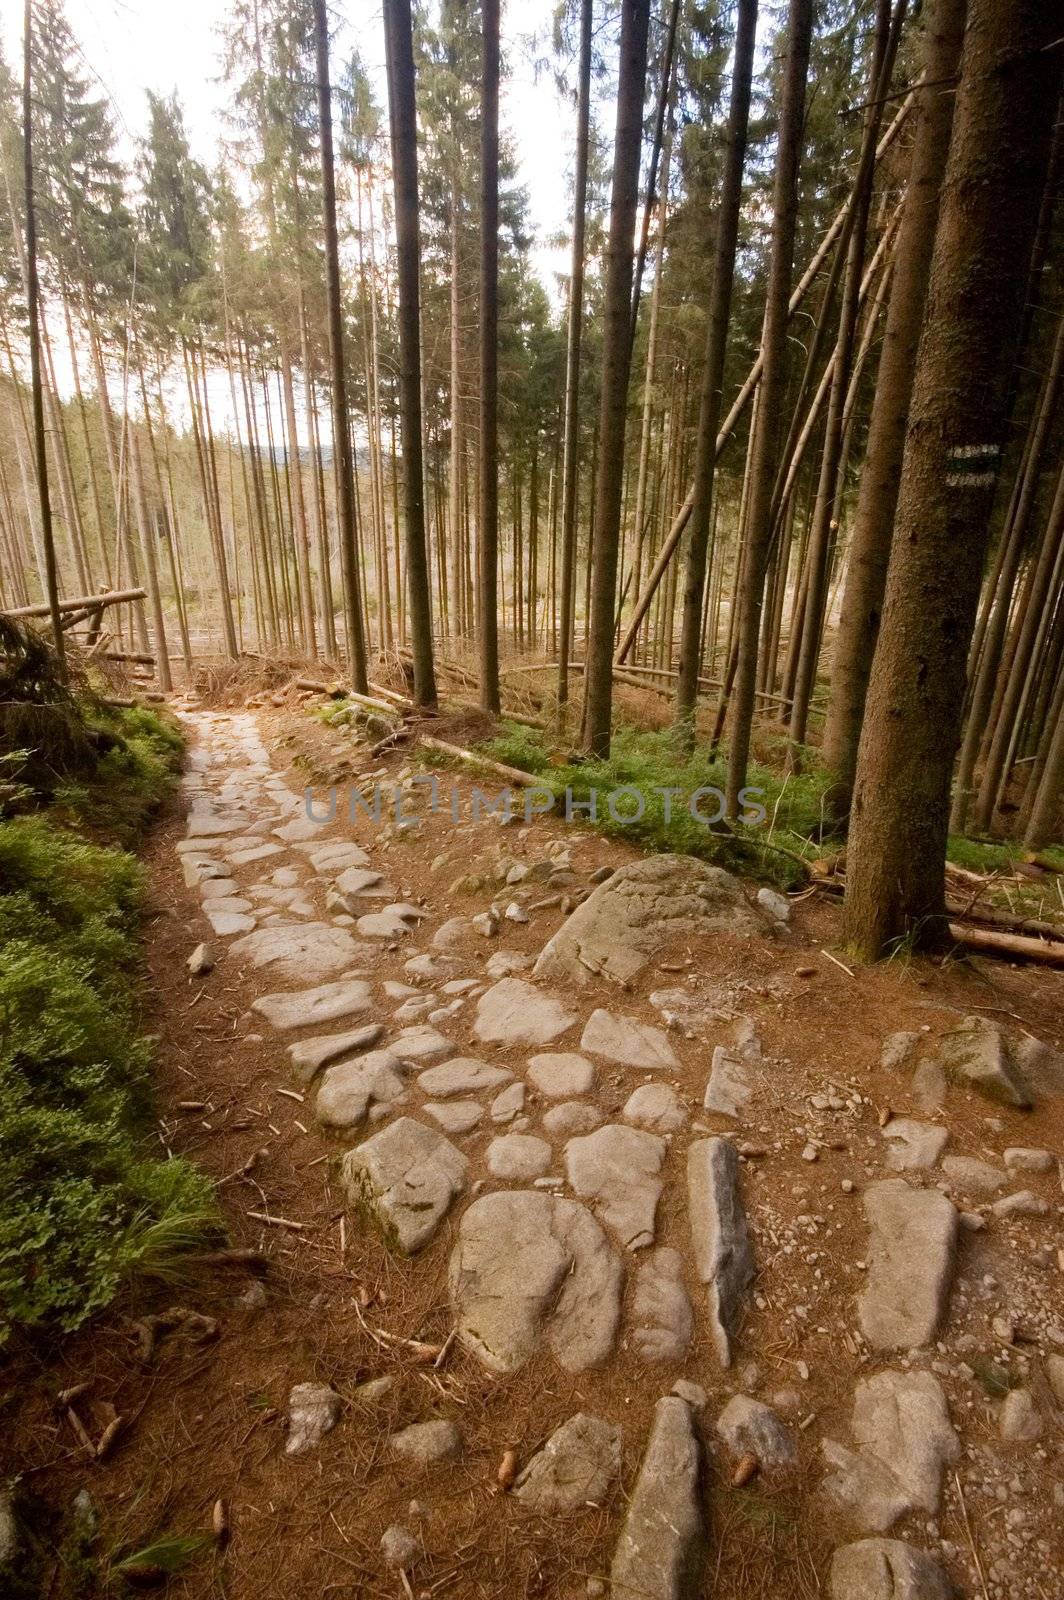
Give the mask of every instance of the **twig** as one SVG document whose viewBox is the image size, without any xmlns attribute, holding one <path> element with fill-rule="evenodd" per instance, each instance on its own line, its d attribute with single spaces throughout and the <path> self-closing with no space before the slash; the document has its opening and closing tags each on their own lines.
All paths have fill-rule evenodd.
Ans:
<svg viewBox="0 0 1064 1600">
<path fill-rule="evenodd" d="M 856 976 L 855 972 L 827 950 L 822 948 L 820 953 L 849 975 L 852 979 Z"/>
<path fill-rule="evenodd" d="M 301 1232 L 306 1230 L 309 1225 L 298 1221 L 268 1214 L 263 1212 L 249 1210 L 246 1215 L 267 1225 L 285 1228 Z"/>
<path fill-rule="evenodd" d="M 982 1589 L 984 1600 L 989 1600 L 986 1578 L 974 1536 L 959 1475 L 956 1469 L 953 1475 L 957 1491 L 964 1524 L 971 1552 Z"/>
</svg>

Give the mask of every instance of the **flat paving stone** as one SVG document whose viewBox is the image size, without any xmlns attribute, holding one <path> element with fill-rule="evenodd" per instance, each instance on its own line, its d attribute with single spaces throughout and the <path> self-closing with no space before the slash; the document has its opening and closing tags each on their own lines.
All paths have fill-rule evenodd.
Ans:
<svg viewBox="0 0 1064 1600">
<path fill-rule="evenodd" d="M 944 1470 L 960 1457 L 960 1443 L 950 1420 L 945 1394 L 939 1381 L 929 1372 L 886 1370 L 857 1383 L 851 1426 L 855 1449 L 826 1438 L 821 1448 L 831 1471 L 824 1485 L 825 1493 L 863 1529 L 886 1533 L 900 1517 L 916 1510 L 933 1517 L 939 1508 Z"/>
<path fill-rule="evenodd" d="M 605 1057 L 615 1064 L 644 1069 L 678 1069 L 680 1064 L 664 1032 L 635 1018 L 615 1015 L 602 1007 L 593 1011 L 584 1028 L 580 1043 L 581 1050 Z"/>
<path fill-rule="evenodd" d="M 936 1124 L 923 1122 L 910 1118 L 893 1118 L 881 1131 L 888 1145 L 886 1159 L 888 1167 L 895 1171 L 926 1170 L 936 1165 L 949 1139 L 948 1129 Z"/>
<path fill-rule="evenodd" d="M 455 1045 L 435 1028 L 425 1023 L 402 1029 L 391 1046 L 403 1060 L 423 1062 L 455 1055 Z"/>
<path fill-rule="evenodd" d="M 357 963 L 362 948 L 345 930 L 328 923 L 309 922 L 281 924 L 249 932 L 232 946 L 231 956 L 245 960 L 252 966 L 293 982 L 324 979 Z"/>
<path fill-rule="evenodd" d="M 371 1023 L 337 1034 L 318 1036 L 298 1042 L 288 1047 L 292 1076 L 300 1084 L 309 1084 L 322 1068 L 360 1054 L 376 1045 L 382 1037 L 384 1029 L 380 1023 Z"/>
<path fill-rule="evenodd" d="M 453 1096 L 471 1094 L 490 1089 L 497 1089 L 512 1080 L 512 1074 L 504 1069 L 469 1057 L 457 1057 L 440 1065 L 430 1067 L 418 1075 L 418 1085 L 427 1094 L 440 1100 Z"/>
<path fill-rule="evenodd" d="M 644 1249 L 654 1241 L 656 1208 L 663 1186 L 659 1174 L 667 1148 L 663 1139 L 644 1130 L 611 1123 L 584 1137 L 570 1139 L 565 1148 L 565 1162 L 569 1183 L 576 1194 L 592 1203 L 592 1209 L 627 1250 Z"/>
<path fill-rule="evenodd" d="M 549 1044 L 574 1025 L 577 1019 L 555 996 L 515 977 L 507 977 L 497 982 L 479 998 L 474 1029 L 475 1036 L 483 1042 L 517 1046 L 537 1046 Z"/>
<path fill-rule="evenodd" d="M 685 1358 L 693 1332 L 693 1313 L 684 1280 L 683 1260 L 679 1250 L 662 1246 L 649 1251 L 639 1262 L 632 1305 L 630 1344 L 640 1358 L 647 1362 L 678 1364 Z"/>
<path fill-rule="evenodd" d="M 957 1211 L 940 1191 L 915 1189 L 902 1179 L 888 1179 L 872 1185 L 864 1193 L 864 1208 L 872 1228 L 864 1287 L 857 1301 L 861 1331 L 873 1350 L 910 1350 L 932 1341 L 946 1312 L 953 1275 L 958 1223 Z"/>
<path fill-rule="evenodd" d="M 483 1108 L 478 1102 L 471 1100 L 454 1100 L 442 1102 L 426 1102 L 421 1108 L 424 1113 L 429 1116 L 448 1134 L 459 1135 L 469 1132 L 479 1124 L 484 1114 Z"/>
<path fill-rule="evenodd" d="M 410 1117 L 401 1117 L 345 1155 L 341 1167 L 341 1179 L 350 1204 L 358 1210 L 366 1210 L 375 1218 L 387 1242 L 407 1254 L 414 1254 L 430 1241 L 447 1211 L 466 1186 L 467 1161 L 443 1134 Z"/>
<path fill-rule="evenodd" d="M 370 1050 L 365 1054 L 328 1068 L 322 1075 L 316 1097 L 315 1112 L 319 1121 L 327 1127 L 346 1128 L 360 1126 L 373 1106 L 393 1106 L 405 1097 L 405 1084 L 402 1065 L 388 1050 Z"/>
<path fill-rule="evenodd" d="M 619 1426 L 592 1415 L 578 1413 L 560 1426 L 520 1472 L 513 1486 L 513 1495 L 525 1508 L 543 1515 L 571 1512 L 586 1506 L 603 1504 L 620 1477 L 622 1435 Z"/>
<path fill-rule="evenodd" d="M 511 1181 L 528 1181 L 544 1175 L 552 1163 L 552 1148 L 547 1142 L 534 1136 L 518 1133 L 511 1133 L 495 1137 L 487 1147 L 486 1158 L 489 1172 L 495 1177 Z"/>
<path fill-rule="evenodd" d="M 509 1190 L 481 1195 L 463 1212 L 449 1266 L 450 1293 L 460 1340 L 488 1370 L 504 1374 L 516 1371 L 544 1344 L 567 1372 L 580 1372 L 603 1361 L 613 1352 L 619 1323 L 623 1268 L 606 1234 L 584 1205 L 545 1191 Z"/>
<path fill-rule="evenodd" d="M 699 1496 L 700 1452 L 689 1405 L 679 1397 L 667 1396 L 657 1402 L 651 1432 L 610 1568 L 610 1593 L 617 1600 L 692 1600 L 697 1592 L 703 1542 L 703 1523 Z"/>
<path fill-rule="evenodd" d="M 727 1368 L 731 1361 L 731 1342 L 749 1284 L 754 1276 L 754 1261 L 739 1183 L 739 1160 L 734 1144 L 722 1137 L 698 1140 L 689 1147 L 687 1173 L 689 1222 L 696 1275 L 707 1291 L 711 1337 L 720 1363 Z"/>
<path fill-rule="evenodd" d="M 870 1538 L 843 1546 L 834 1552 L 829 1573 L 829 1600 L 957 1600 L 957 1591 L 940 1563 L 931 1555 L 900 1540 L 881 1538 Z"/>
<path fill-rule="evenodd" d="M 560 1099 L 570 1099 L 587 1093 L 592 1089 L 595 1079 L 595 1069 L 592 1063 L 578 1055 L 570 1053 L 547 1053 L 534 1055 L 528 1062 L 527 1079 L 532 1086 L 549 1098 Z"/>
<path fill-rule="evenodd" d="M 576 1101 L 566 1101 L 551 1107 L 542 1117 L 542 1127 L 554 1138 L 565 1138 L 590 1133 L 605 1122 L 605 1115 L 598 1106 Z"/>
<path fill-rule="evenodd" d="M 716 1046 L 713 1053 L 710 1076 L 703 1100 L 704 1110 L 739 1120 L 745 1115 L 754 1091 L 749 1067 L 738 1053 L 725 1046 Z"/>
<path fill-rule="evenodd" d="M 676 1133 L 683 1130 L 690 1121 L 690 1114 L 670 1085 L 658 1082 L 642 1085 L 634 1090 L 622 1109 L 621 1115 L 624 1121 L 638 1127 L 660 1134 Z"/>
<path fill-rule="evenodd" d="M 252 1002 L 252 1009 L 264 1017 L 272 1026 L 281 1031 L 313 1026 L 366 1012 L 371 1006 L 371 983 L 358 978 L 348 977 L 305 989 L 261 995 Z"/>
</svg>

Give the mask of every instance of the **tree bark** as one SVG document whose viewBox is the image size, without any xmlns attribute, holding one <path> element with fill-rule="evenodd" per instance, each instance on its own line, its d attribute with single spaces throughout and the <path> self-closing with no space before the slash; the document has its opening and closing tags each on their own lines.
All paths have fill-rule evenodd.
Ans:
<svg viewBox="0 0 1064 1600">
<path fill-rule="evenodd" d="M 716 435 L 719 421 L 742 192 L 742 178 L 748 127 L 754 46 L 758 6 L 756 0 L 739 0 L 730 104 L 717 223 L 705 358 L 700 402 L 678 668 L 676 713 L 679 726 L 692 738 L 701 659 L 702 614 L 713 500 Z"/>
<path fill-rule="evenodd" d="M 1009 369 L 1000 352 L 1014 350 L 1059 86 L 1060 54 L 1051 50 L 1055 23 L 1040 0 L 970 0 L 962 66 L 910 412 L 886 598 L 859 751 L 850 836 L 846 909 L 847 937 L 862 955 L 875 960 L 893 940 L 909 935 L 920 946 L 941 939 L 945 925 L 944 870 L 951 776 L 963 705 L 967 651 L 974 623 L 1006 416 Z"/>
<path fill-rule="evenodd" d="M 496 713 L 500 708 L 498 645 L 498 439 L 497 374 L 498 355 L 497 324 L 498 314 L 499 0 L 482 0 L 483 44 L 481 112 L 480 431 L 479 489 L 480 493 L 479 574 L 480 695 L 483 709 Z"/>
<path fill-rule="evenodd" d="M 349 674 L 356 693 L 369 692 L 362 618 L 361 578 L 357 548 L 352 450 L 348 415 L 336 206 L 331 93 L 328 53 L 328 30 L 325 0 L 314 0 L 318 103 L 320 134 L 326 267 L 326 286 L 332 413 L 333 446 L 339 528 L 338 532 L 342 571 Z"/>
<path fill-rule="evenodd" d="M 589 754 L 606 758 L 610 749 L 612 700 L 612 662 L 623 479 L 625 430 L 630 360 L 630 305 L 634 236 L 646 72 L 649 0 L 622 0 L 620 59 L 611 210 L 604 293 L 602 385 L 598 441 L 600 469 L 592 548 L 591 612 L 585 681 L 583 744 Z"/>
<path fill-rule="evenodd" d="M 753 716 L 765 562 L 771 530 L 771 509 L 779 456 L 778 421 L 784 386 L 787 326 L 797 210 L 797 193 L 812 21 L 812 0 L 790 0 L 787 59 L 785 64 L 773 201 L 773 237 L 762 342 L 763 363 L 757 430 L 752 454 L 750 498 L 741 583 L 735 680 L 731 704 L 731 729 L 726 778 L 726 816 L 735 820 L 740 810 L 739 792 L 745 783 Z"/>
</svg>

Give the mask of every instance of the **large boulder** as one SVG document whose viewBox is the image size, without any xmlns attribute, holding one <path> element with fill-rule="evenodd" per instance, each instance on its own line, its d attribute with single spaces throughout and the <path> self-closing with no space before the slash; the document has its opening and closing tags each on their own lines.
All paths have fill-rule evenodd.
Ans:
<svg viewBox="0 0 1064 1600">
<path fill-rule="evenodd" d="M 579 906 L 544 947 L 534 967 L 535 976 L 567 980 L 583 986 L 598 974 L 626 983 L 666 944 L 674 938 L 724 932 L 748 936 L 772 933 L 772 920 L 749 902 L 737 877 L 689 856 L 666 854 L 649 857 L 620 868 Z"/>
</svg>

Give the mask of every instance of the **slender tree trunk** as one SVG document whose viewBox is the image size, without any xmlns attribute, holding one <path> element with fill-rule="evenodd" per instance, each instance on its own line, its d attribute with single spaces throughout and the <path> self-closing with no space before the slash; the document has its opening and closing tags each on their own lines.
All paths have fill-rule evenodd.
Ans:
<svg viewBox="0 0 1064 1600">
<path fill-rule="evenodd" d="M 822 753 L 832 777 L 831 803 L 834 814 L 842 818 L 849 810 L 868 683 L 879 625 L 900 478 L 906 428 L 937 219 L 940 189 L 948 151 L 955 95 L 952 81 L 959 59 L 967 0 L 934 0 L 926 19 L 922 61 L 924 86 L 917 91 L 916 120 L 907 192 L 895 256 L 895 266 L 849 554 L 843 604 L 832 672 L 831 695 Z"/>
<path fill-rule="evenodd" d="M 758 7 L 757 0 L 739 0 L 730 104 L 717 223 L 696 448 L 678 668 L 676 713 L 679 725 L 693 736 L 701 657 L 702 614 L 713 500 L 716 434 L 719 420 L 742 191 L 742 176 L 747 136 L 754 47 Z"/>
<path fill-rule="evenodd" d="M 30 349 L 33 428 L 40 522 L 44 551 L 46 590 L 59 678 L 66 682 L 66 661 L 59 606 L 57 574 L 50 501 L 40 353 L 40 318 L 34 182 L 32 115 L 32 0 L 26 0 L 24 16 L 23 136 L 26 278 Z"/>
<path fill-rule="evenodd" d="M 598 442 L 600 469 L 592 548 L 591 612 L 586 663 L 583 744 L 589 754 L 606 758 L 610 748 L 612 711 L 612 662 L 624 462 L 624 446 L 631 347 L 630 334 L 633 251 L 646 71 L 649 0 L 622 0 L 619 76 L 610 223 L 604 292 L 602 385 Z"/>
<path fill-rule="evenodd" d="M 326 289 L 331 390 L 334 476 L 337 490 L 338 526 L 349 673 L 355 691 L 364 694 L 368 692 L 365 641 L 362 618 L 361 576 L 358 557 L 351 439 L 347 407 L 346 379 L 336 207 L 331 94 L 328 53 L 328 30 L 325 0 L 314 0 L 318 105 L 320 134 L 326 269 Z"/>
<path fill-rule="evenodd" d="M 774 189 L 772 249 L 762 341 L 763 366 L 757 429 L 752 452 L 750 504 L 747 522 L 737 637 L 736 674 L 731 706 L 731 737 L 727 764 L 726 815 L 735 820 L 740 810 L 739 793 L 745 783 L 753 717 L 765 562 L 771 530 L 771 509 L 779 455 L 778 418 L 783 394 L 789 297 L 794 251 L 798 180 L 812 21 L 812 0 L 790 0 L 787 59 L 785 66 Z"/>
<path fill-rule="evenodd" d="M 1010 371 L 1000 352 L 1014 351 L 1060 81 L 1060 54 L 1051 50 L 1056 21 L 1039 0 L 970 0 L 960 79 L 911 405 L 886 597 L 859 751 L 848 857 L 846 920 L 848 939 L 866 958 L 877 959 L 892 940 L 908 935 L 923 946 L 944 934 L 944 870 L 951 775 L 963 706 L 967 651 L 973 629 L 1005 423 Z"/>
<path fill-rule="evenodd" d="M 139 535 L 147 580 L 149 603 L 151 611 L 157 674 L 160 688 L 165 694 L 171 692 L 173 685 L 165 627 L 154 534 L 149 519 L 140 448 L 135 429 L 130 428 L 129 447 L 131 456 L 133 495 Z"/>
<path fill-rule="evenodd" d="M 497 601 L 498 587 L 498 433 L 497 381 L 498 257 L 498 194 L 499 0 L 482 0 L 483 44 L 481 110 L 480 434 L 479 601 L 480 675 L 481 705 L 489 712 L 500 711 Z"/>
<path fill-rule="evenodd" d="M 577 98 L 576 155 L 568 315 L 562 484 L 561 635 L 557 696 L 559 707 L 566 706 L 569 696 L 569 660 L 572 653 L 575 616 L 575 584 L 578 507 L 578 470 L 580 415 L 579 401 L 583 316 L 590 101 L 591 54 L 593 0 L 580 0 L 580 31 Z M 532 479 L 533 514 L 535 518 L 536 457 L 533 453 Z M 535 531 L 530 529 L 531 552 L 535 554 Z M 532 597 L 534 619 L 535 591 L 533 574 Z"/>
</svg>

